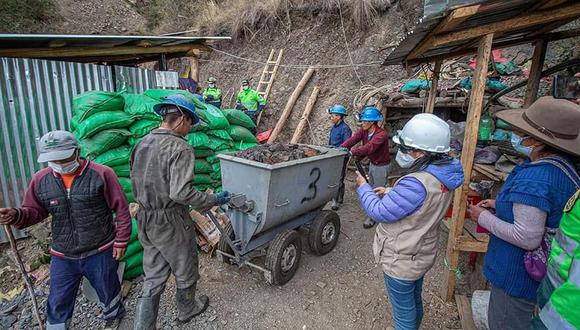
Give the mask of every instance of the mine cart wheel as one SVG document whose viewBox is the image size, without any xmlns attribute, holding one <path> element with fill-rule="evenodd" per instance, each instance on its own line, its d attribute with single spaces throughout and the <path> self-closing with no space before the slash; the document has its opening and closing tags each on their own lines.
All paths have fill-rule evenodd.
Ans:
<svg viewBox="0 0 580 330">
<path fill-rule="evenodd" d="M 271 270 L 271 284 L 276 285 L 282 285 L 288 282 L 294 275 L 299 265 L 302 251 L 301 238 L 297 231 L 293 230 L 288 230 L 277 235 L 275 239 L 271 242 L 267 252 L 266 260 L 265 264 L 267 269 Z"/>
<path fill-rule="evenodd" d="M 308 239 L 310 248 L 315 255 L 325 255 L 334 249 L 338 241 L 340 233 L 340 219 L 337 213 L 329 210 L 323 210 L 314 220 L 310 226 L 310 229 Z"/>
<path fill-rule="evenodd" d="M 234 252 L 227 242 L 223 237 L 221 237 L 218 243 L 218 250 L 222 251 L 231 255 L 234 255 Z M 236 239 L 235 238 L 232 225 L 230 221 L 225 227 L 224 230 L 231 240 L 232 240 Z M 231 258 L 222 255 L 222 261 L 226 263 L 231 264 Z"/>
</svg>

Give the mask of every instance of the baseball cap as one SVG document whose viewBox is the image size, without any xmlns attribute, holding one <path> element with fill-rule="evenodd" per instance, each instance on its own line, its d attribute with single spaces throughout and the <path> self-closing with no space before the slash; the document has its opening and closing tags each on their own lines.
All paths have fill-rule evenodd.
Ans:
<svg viewBox="0 0 580 330">
<path fill-rule="evenodd" d="M 38 145 L 39 154 L 37 162 L 42 163 L 52 161 L 64 160 L 72 156 L 78 147 L 78 144 L 73 134 L 67 131 L 61 130 L 55 130 L 46 134 L 39 140 Z"/>
</svg>

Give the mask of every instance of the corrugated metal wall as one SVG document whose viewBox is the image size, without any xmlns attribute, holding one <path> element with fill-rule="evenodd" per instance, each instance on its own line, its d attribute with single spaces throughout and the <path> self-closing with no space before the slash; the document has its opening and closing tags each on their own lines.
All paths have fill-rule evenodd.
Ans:
<svg viewBox="0 0 580 330">
<path fill-rule="evenodd" d="M 72 98 L 81 93 L 92 90 L 114 91 L 125 88 L 134 93 L 140 93 L 149 88 L 177 88 L 178 75 L 174 72 L 159 72 L 135 68 L 115 67 L 115 76 L 112 67 L 99 65 L 27 59 L 0 58 L 0 151 L 2 155 L 0 159 L 0 207 L 19 207 L 23 194 L 33 173 L 40 169 L 40 165 L 36 161 L 36 141 L 47 132 L 58 129 L 69 129 L 69 122 L 72 115 Z M 6 242 L 5 233 L 0 230 L 0 242 Z M 158 82 L 157 75 L 167 78 Z M 14 233 L 21 237 L 22 232 Z"/>
</svg>

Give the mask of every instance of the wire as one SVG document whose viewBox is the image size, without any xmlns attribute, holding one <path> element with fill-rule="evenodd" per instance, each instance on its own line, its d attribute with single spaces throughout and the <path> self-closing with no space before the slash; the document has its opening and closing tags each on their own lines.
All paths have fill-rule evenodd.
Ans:
<svg viewBox="0 0 580 330">
<path fill-rule="evenodd" d="M 336 69 L 340 68 L 361 67 L 378 67 L 382 65 L 382 61 L 374 61 L 370 62 L 354 64 L 340 64 L 322 65 L 300 64 L 280 64 L 279 67 L 294 69 L 306 69 L 310 68 L 319 69 Z M 214 51 L 239 60 L 244 62 L 233 62 L 213 60 L 207 60 L 201 59 L 198 61 L 212 62 L 244 65 L 247 63 L 252 63 L 258 65 L 263 66 L 267 64 L 266 62 L 259 61 L 238 56 L 216 48 L 211 46 L 207 46 Z"/>
<path fill-rule="evenodd" d="M 360 83 L 361 88 L 364 85 L 360 76 L 354 65 L 353 59 L 350 51 L 349 47 L 344 26 L 344 22 L 342 12 L 340 1 L 341 0 L 337 0 L 337 4 L 338 6 L 341 25 L 342 32 L 344 41 L 345 42 L 345 46 L 351 65 L 353 65 L 353 70 L 356 76 Z"/>
</svg>

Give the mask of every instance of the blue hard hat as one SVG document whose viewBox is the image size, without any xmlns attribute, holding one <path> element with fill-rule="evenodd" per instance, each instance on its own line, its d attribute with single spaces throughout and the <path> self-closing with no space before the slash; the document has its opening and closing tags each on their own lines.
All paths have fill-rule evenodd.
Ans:
<svg viewBox="0 0 580 330">
<path fill-rule="evenodd" d="M 169 112 L 167 112 L 162 108 L 167 105 L 172 105 L 178 107 L 184 114 L 189 115 L 192 119 L 193 126 L 199 122 L 199 118 L 196 113 L 195 104 L 185 96 L 180 94 L 174 94 L 166 97 L 159 103 L 154 106 L 153 109 L 158 115 L 163 116 L 169 113 L 178 111 L 176 110 Z"/>
<path fill-rule="evenodd" d="M 373 106 L 368 106 L 370 107 L 365 107 L 362 112 L 358 119 L 360 121 L 376 122 L 384 120 L 382 115 L 380 111 L 375 107 Z"/>
<path fill-rule="evenodd" d="M 347 112 L 345 107 L 343 105 L 337 104 L 335 105 L 334 105 L 327 110 L 329 114 L 336 114 L 344 116 L 347 116 Z"/>
</svg>

